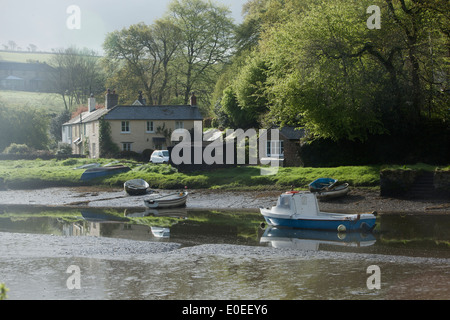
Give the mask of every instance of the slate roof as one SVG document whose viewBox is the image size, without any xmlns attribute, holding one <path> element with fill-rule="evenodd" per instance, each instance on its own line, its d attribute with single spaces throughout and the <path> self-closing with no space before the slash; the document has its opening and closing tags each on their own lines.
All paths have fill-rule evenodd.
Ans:
<svg viewBox="0 0 450 320">
<path fill-rule="evenodd" d="M 104 117 L 105 120 L 204 120 L 197 106 L 185 105 L 150 106 L 124 106 L 118 105 L 111 109 Z"/>
<path fill-rule="evenodd" d="M 132 105 L 122 106 L 118 105 L 111 109 L 101 108 L 103 109 L 98 109 L 92 112 L 83 112 L 81 115 L 81 119 L 83 123 L 95 121 L 104 116 L 104 120 L 203 120 L 203 118 L 196 106 L 184 105 L 162 106 L 136 106 Z M 76 116 L 69 121 L 64 124 L 66 125 L 80 123 L 80 116 Z"/>
<path fill-rule="evenodd" d="M 102 109 L 96 109 L 95 111 L 91 112 L 86 111 L 86 112 L 81 113 L 81 119 L 83 123 L 94 121 L 98 120 L 101 117 L 109 111 L 111 111 L 105 108 L 100 108 Z M 74 117 L 70 120 L 67 122 L 63 125 L 76 124 L 80 123 L 80 115 Z"/>
<path fill-rule="evenodd" d="M 298 129 L 295 127 L 283 127 L 280 129 L 280 133 L 290 140 L 298 140 L 304 137 L 305 136 L 305 132 L 304 129 Z"/>
</svg>

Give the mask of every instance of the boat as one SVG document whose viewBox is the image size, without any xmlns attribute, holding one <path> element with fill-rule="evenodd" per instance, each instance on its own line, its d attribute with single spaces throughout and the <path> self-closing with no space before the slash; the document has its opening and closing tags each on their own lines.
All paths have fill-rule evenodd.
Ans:
<svg viewBox="0 0 450 320">
<path fill-rule="evenodd" d="M 181 207 L 186 205 L 187 195 L 188 197 L 188 191 L 183 191 L 185 192 L 181 192 L 162 196 L 158 197 L 155 197 L 144 200 L 144 204 L 149 208 L 166 208 Z"/>
<path fill-rule="evenodd" d="M 131 170 L 129 167 L 121 165 L 116 165 L 112 166 L 108 166 L 92 168 L 85 170 L 80 179 L 84 181 L 90 180 L 96 178 L 104 176 L 112 175 L 129 171 Z"/>
<path fill-rule="evenodd" d="M 133 180 L 129 180 L 124 183 L 124 189 L 128 195 L 142 195 L 147 193 L 147 189 L 149 188 L 149 185 L 145 180 L 141 179 L 131 179 Z"/>
<path fill-rule="evenodd" d="M 80 166 L 72 169 L 75 169 L 73 170 L 83 169 L 87 169 L 100 167 L 102 165 L 99 163 L 91 163 L 89 164 L 82 165 Z"/>
<path fill-rule="evenodd" d="M 274 248 L 285 248 L 305 250 L 312 250 L 316 251 L 323 247 L 335 246 L 344 247 L 354 247 L 356 248 L 372 246 L 376 243 L 376 239 L 372 233 L 357 233 L 359 232 L 344 233 L 328 230 L 311 230 L 271 227 L 267 227 L 260 239 L 260 244 L 266 244 Z"/>
<path fill-rule="evenodd" d="M 294 191 L 289 191 L 279 196 L 276 206 L 269 208 L 260 208 L 260 211 L 269 226 L 319 230 L 333 230 L 341 232 L 358 231 L 370 232 L 374 229 L 376 221 L 376 213 L 348 214 L 322 212 L 320 211 L 315 193 Z"/>
<path fill-rule="evenodd" d="M 151 231 L 154 237 L 159 238 L 169 238 L 170 236 L 170 228 L 162 227 L 151 226 Z"/>
<path fill-rule="evenodd" d="M 330 178 L 320 178 L 315 180 L 308 185 L 309 189 L 309 191 L 314 192 L 325 191 L 323 190 L 329 189 L 336 185 L 336 184 L 338 181 L 338 180 Z"/>
<path fill-rule="evenodd" d="M 349 191 L 349 183 L 345 183 L 331 188 L 330 189 L 326 189 L 322 191 L 318 191 L 316 194 L 318 199 L 322 200 L 326 199 L 330 199 L 345 196 Z"/>
</svg>

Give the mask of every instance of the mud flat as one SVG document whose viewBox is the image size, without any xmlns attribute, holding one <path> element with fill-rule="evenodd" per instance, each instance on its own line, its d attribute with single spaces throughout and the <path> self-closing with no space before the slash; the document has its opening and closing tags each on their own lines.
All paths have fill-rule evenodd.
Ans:
<svg viewBox="0 0 450 320">
<path fill-rule="evenodd" d="M 51 188 L 32 190 L 8 190 L 0 191 L 0 205 L 21 205 L 54 206 L 97 207 L 144 207 L 143 200 L 147 198 L 149 194 L 141 196 L 129 196 L 121 189 L 111 189 L 88 187 L 79 187 L 75 188 Z M 321 211 L 355 213 L 376 211 L 381 214 L 392 213 L 429 213 L 450 214 L 450 199 L 399 199 L 379 196 L 379 191 L 361 189 L 354 189 L 345 197 L 327 201 L 318 201 Z M 261 207 L 269 207 L 274 205 L 281 191 L 232 191 L 210 190 L 191 190 L 187 203 L 187 208 L 214 209 L 257 209 Z M 174 193 L 174 190 L 154 190 L 153 193 L 164 194 Z"/>
</svg>

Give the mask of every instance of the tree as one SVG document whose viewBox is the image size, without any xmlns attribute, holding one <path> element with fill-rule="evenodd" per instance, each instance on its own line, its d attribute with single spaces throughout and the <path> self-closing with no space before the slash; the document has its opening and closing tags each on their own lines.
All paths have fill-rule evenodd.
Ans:
<svg viewBox="0 0 450 320">
<path fill-rule="evenodd" d="M 180 47 L 176 57 L 179 57 L 179 69 L 180 74 L 177 80 L 181 87 L 181 93 L 184 103 L 187 104 L 191 93 L 194 90 L 198 91 L 198 87 L 203 83 L 210 84 L 215 82 L 219 70 L 218 66 L 223 63 L 230 57 L 233 47 L 233 37 L 232 33 L 234 25 L 230 16 L 230 10 L 223 6 L 217 5 L 213 3 L 200 0 L 174 0 L 169 7 L 169 14 L 174 24 L 180 29 L 182 37 Z M 212 87 L 207 89 L 212 92 Z"/>
<path fill-rule="evenodd" d="M 351 2 L 343 0 L 279 0 L 253 0 L 248 3 L 249 10 L 244 22 L 252 21 L 257 26 L 248 33 L 253 55 L 229 83 L 224 82 L 220 86 L 233 85 L 237 104 L 244 108 L 255 103 L 256 96 L 261 103 L 256 110 L 264 111 L 264 103 L 269 111 L 267 116 L 274 124 L 300 126 L 306 128 L 311 137 L 339 140 L 344 139 L 366 141 L 369 136 L 388 132 L 409 131 L 411 123 L 418 123 L 427 108 L 428 117 L 442 117 L 448 105 L 447 83 L 449 30 L 448 25 L 448 1 L 404 0 L 380 0 Z M 381 8 L 382 24 L 381 29 L 371 30 L 366 25 L 368 16 L 365 9 L 374 4 Z M 258 44 L 254 45 L 254 39 L 258 39 Z"/>
<path fill-rule="evenodd" d="M 111 84 L 115 84 L 123 86 L 124 78 L 132 79 L 128 82 L 128 88 L 122 88 L 122 94 L 126 91 L 128 95 L 135 95 L 139 88 L 143 88 L 147 98 L 147 104 L 152 105 L 156 103 L 160 104 L 164 101 L 168 101 L 167 92 L 167 88 L 170 77 L 169 65 L 175 52 L 178 48 L 180 37 L 180 32 L 176 26 L 170 21 L 166 19 L 156 21 L 153 25 L 149 26 L 142 23 L 130 26 L 129 28 L 109 33 L 103 45 L 107 55 L 105 59 L 106 65 L 109 69 L 112 76 Z"/>
<path fill-rule="evenodd" d="M 46 149 L 49 141 L 47 131 L 48 133 L 48 115 L 42 111 L 37 110 L 24 107 L 15 108 L 13 109 L 0 105 L 0 152 L 12 143 L 21 144 L 25 144 L 30 147 L 37 149 Z"/>
<path fill-rule="evenodd" d="M 57 92 L 62 96 L 66 110 L 70 110 L 75 105 L 79 105 L 86 102 L 91 93 L 96 94 L 104 91 L 104 77 L 99 64 L 99 59 L 94 51 L 86 49 L 78 49 L 75 47 L 69 47 L 71 48 L 58 50 L 49 63 L 57 70 L 53 74 L 53 86 Z"/>
</svg>

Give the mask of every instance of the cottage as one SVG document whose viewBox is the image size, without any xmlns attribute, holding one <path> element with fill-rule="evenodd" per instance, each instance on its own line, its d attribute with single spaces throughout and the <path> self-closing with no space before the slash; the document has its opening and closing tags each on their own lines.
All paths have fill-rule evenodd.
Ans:
<svg viewBox="0 0 450 320">
<path fill-rule="evenodd" d="M 118 105 L 118 94 L 109 90 L 105 98 L 105 108 L 96 109 L 94 96 L 89 99 L 89 110 L 72 119 L 63 125 L 63 142 L 71 144 L 73 154 L 87 154 L 92 158 L 97 158 L 101 155 L 100 144 L 100 121 L 104 121 L 109 124 L 111 141 L 117 145 L 121 151 L 130 151 L 141 153 L 147 149 L 165 149 L 173 144 L 170 139 L 172 131 L 179 129 L 193 130 L 195 123 L 201 127 L 203 118 L 197 107 L 195 96 L 191 96 L 191 105 L 161 105 L 153 106 L 145 105 L 145 101 L 140 94 L 138 99 L 131 105 Z"/>
</svg>

